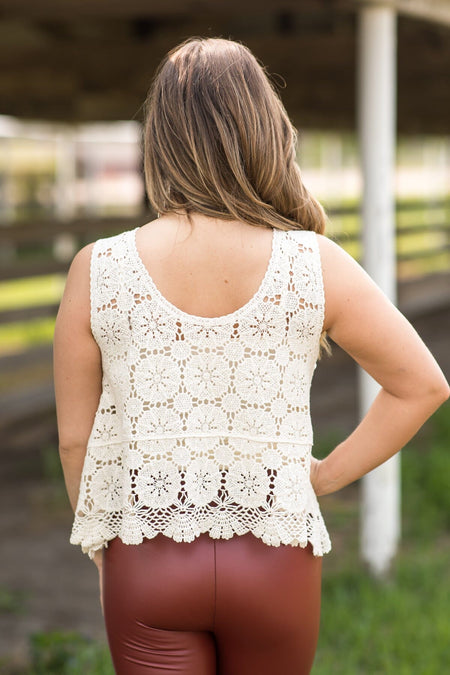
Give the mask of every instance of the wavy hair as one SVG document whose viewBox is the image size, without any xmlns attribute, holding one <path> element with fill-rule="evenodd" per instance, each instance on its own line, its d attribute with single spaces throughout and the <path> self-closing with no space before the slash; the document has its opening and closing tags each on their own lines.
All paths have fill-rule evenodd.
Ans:
<svg viewBox="0 0 450 675">
<path fill-rule="evenodd" d="M 160 214 L 183 211 L 188 217 L 195 212 L 214 218 L 243 221 L 252 225 L 282 229 L 300 229 L 324 233 L 327 218 L 323 208 L 304 186 L 296 157 L 297 133 L 265 69 L 245 45 L 228 39 L 191 37 L 169 51 L 156 70 L 144 107 L 145 114 L 143 134 L 145 184 L 150 205 Z"/>
</svg>

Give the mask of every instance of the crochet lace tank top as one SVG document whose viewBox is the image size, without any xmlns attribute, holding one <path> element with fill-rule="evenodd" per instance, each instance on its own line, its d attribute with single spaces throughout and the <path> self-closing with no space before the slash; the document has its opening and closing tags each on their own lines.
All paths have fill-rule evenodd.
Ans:
<svg viewBox="0 0 450 675">
<path fill-rule="evenodd" d="M 273 230 L 271 258 L 259 288 L 246 304 L 230 314 L 212 318 L 191 315 L 172 305 L 159 291 L 138 254 L 135 229 L 95 242 L 91 259 L 91 331 L 102 353 L 102 392 L 87 446 L 71 540 L 91 556 L 116 536 L 127 544 L 137 544 L 160 533 L 177 541 L 191 542 L 202 533 L 225 539 L 250 532 L 268 545 L 288 544 L 304 547 L 310 542 L 316 557 L 330 551 L 330 541 L 309 476 L 313 438 L 309 402 L 310 386 L 318 354 L 324 314 L 324 292 L 317 236 L 314 232 Z"/>
</svg>

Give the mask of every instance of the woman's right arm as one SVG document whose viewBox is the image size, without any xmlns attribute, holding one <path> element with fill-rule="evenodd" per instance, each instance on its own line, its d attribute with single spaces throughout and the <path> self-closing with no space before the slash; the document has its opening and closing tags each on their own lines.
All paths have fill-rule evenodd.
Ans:
<svg viewBox="0 0 450 675">
<path fill-rule="evenodd" d="M 325 291 L 325 309 L 324 328 L 332 339 L 382 386 L 367 413 L 351 435 L 336 447 L 325 459 L 313 462 L 311 473 L 313 488 L 318 496 L 332 493 L 358 479 L 394 455 L 409 441 L 432 414 L 450 396 L 450 388 L 438 364 L 413 327 L 383 293 L 359 264 L 340 247 L 324 236 L 318 235 Z"/>
</svg>

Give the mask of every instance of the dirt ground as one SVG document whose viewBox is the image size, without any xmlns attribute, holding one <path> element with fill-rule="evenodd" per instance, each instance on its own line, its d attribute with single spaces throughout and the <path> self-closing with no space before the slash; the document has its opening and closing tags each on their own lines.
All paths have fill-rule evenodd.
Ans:
<svg viewBox="0 0 450 675">
<path fill-rule="evenodd" d="M 106 640 L 98 597 L 97 571 L 93 563 L 68 541 L 72 519 L 67 500 L 59 485 L 43 478 L 40 448 L 30 448 L 29 452 L 4 459 L 0 481 L 0 663 L 26 664 L 30 634 L 40 631 L 73 630 L 102 641 Z M 348 433 L 356 422 L 356 368 L 351 360 L 336 348 L 333 358 L 324 357 L 316 372 L 312 393 L 312 413 L 316 436 L 336 428 Z M 415 327 L 438 360 L 446 375 L 450 378 L 450 310 L 433 314 L 414 322 Z"/>
<path fill-rule="evenodd" d="M 35 632 L 59 630 L 75 630 L 97 639 L 105 640 L 101 611 L 97 598 L 97 571 L 93 563 L 76 548 L 68 543 L 72 514 L 66 500 L 59 489 L 55 489 L 39 480 L 29 478 L 23 481 L 2 485 L 0 501 L 1 522 L 0 527 L 2 545 L 0 575 L 0 589 L 9 591 L 14 608 L 13 612 L 0 611 L 0 662 L 8 656 L 8 662 L 19 665 L 27 663 L 29 635 Z"/>
</svg>

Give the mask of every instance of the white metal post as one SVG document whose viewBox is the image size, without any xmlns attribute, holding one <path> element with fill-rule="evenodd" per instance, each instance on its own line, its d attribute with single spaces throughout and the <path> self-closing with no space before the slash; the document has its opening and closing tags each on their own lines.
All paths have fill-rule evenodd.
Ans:
<svg viewBox="0 0 450 675">
<path fill-rule="evenodd" d="M 358 126 L 363 178 L 362 221 L 363 265 L 369 274 L 392 301 L 396 303 L 395 199 L 394 186 L 396 107 L 396 13 L 390 7 L 373 6 L 360 9 L 358 32 Z M 397 548 L 400 532 L 400 461 L 397 455 L 366 476 L 362 482 L 361 553 L 363 559 L 376 576 L 386 575 Z M 360 415 L 365 414 L 379 390 L 379 385 L 366 373 L 360 369 L 359 373 L 360 395 Z"/>
<path fill-rule="evenodd" d="M 75 201 L 76 165 L 75 140 L 75 133 L 68 127 L 61 127 L 56 138 L 56 191 L 55 210 L 58 217 L 62 222 L 69 221 L 75 216 Z M 75 236 L 67 231 L 62 230 L 55 239 L 53 246 L 53 251 L 57 260 L 67 262 L 71 260 L 76 252 L 77 248 L 77 244 Z"/>
</svg>

